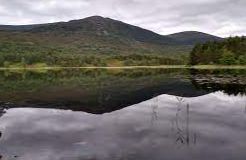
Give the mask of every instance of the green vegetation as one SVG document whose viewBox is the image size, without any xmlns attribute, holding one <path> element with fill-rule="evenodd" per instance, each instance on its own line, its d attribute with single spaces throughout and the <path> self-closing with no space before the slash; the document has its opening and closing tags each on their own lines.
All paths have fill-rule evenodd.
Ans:
<svg viewBox="0 0 246 160">
<path fill-rule="evenodd" d="M 126 47 L 128 42 L 124 42 L 120 44 L 114 40 L 106 39 L 110 42 L 103 42 L 102 37 L 95 37 L 87 41 L 86 39 L 82 39 L 75 43 L 74 41 L 69 44 L 65 42 L 72 37 L 56 36 L 49 35 L 51 40 L 45 40 L 42 34 L 40 39 L 35 39 L 39 36 L 35 34 L 27 35 L 23 33 L 17 33 L 16 35 L 7 39 L 3 38 L 6 36 L 0 36 L 0 67 L 9 68 L 41 68 L 58 66 L 63 67 L 113 67 L 136 66 L 148 66 L 171 65 L 183 65 L 188 64 L 189 60 L 188 56 L 191 46 L 162 46 L 156 45 L 136 44 L 136 46 L 130 47 Z M 209 65 L 246 65 L 246 37 L 236 37 L 234 38 L 229 38 L 222 42 L 208 42 L 204 44 L 199 44 L 195 46 L 190 55 L 190 65 L 201 65 L 197 68 Z M 83 45 L 78 45 L 79 42 Z"/>
<path fill-rule="evenodd" d="M 9 68 L 34 68 L 40 66 L 46 67 L 47 66 L 51 67 L 55 66 L 66 67 L 98 67 L 143 66 L 176 65 L 184 65 L 189 63 L 189 56 L 194 44 L 210 41 L 220 41 L 222 38 L 207 34 L 198 32 L 183 32 L 167 36 L 160 35 L 154 32 L 111 19 L 98 16 L 93 16 L 84 19 L 65 22 L 38 25 L 16 26 L 0 26 L 0 67 Z M 223 61 L 232 61 L 230 54 L 225 55 Z M 238 61 L 244 61 L 244 57 L 239 57 Z"/>
<path fill-rule="evenodd" d="M 209 65 L 213 64 L 228 65 L 246 65 L 246 38 L 244 37 L 235 37 L 233 38 L 229 38 L 224 41 L 218 42 L 208 42 L 204 44 L 200 44 L 196 45 L 190 55 L 190 64 L 193 65 Z"/>
<path fill-rule="evenodd" d="M 127 54 L 127 49 L 121 49 L 122 46 L 110 46 L 106 47 L 108 48 L 112 47 L 111 52 L 107 52 L 107 49 L 98 47 L 95 47 L 88 49 L 84 45 L 83 47 L 79 47 L 73 44 L 67 45 L 62 43 L 58 45 L 50 43 L 51 44 L 47 44 L 43 42 L 34 43 L 20 42 L 14 42 L 17 40 L 13 38 L 12 42 L 0 42 L 0 67 L 13 68 L 18 68 L 35 67 L 40 66 L 40 62 L 44 66 L 59 66 L 68 67 L 103 66 L 124 66 L 155 65 L 171 65 L 186 64 L 188 57 L 181 53 L 182 49 L 180 47 L 167 49 L 168 50 L 163 49 L 163 51 L 158 47 L 155 48 L 151 47 L 148 49 L 141 48 L 135 49 L 128 48 L 129 52 Z M 178 53 L 176 57 L 171 55 L 172 52 Z M 189 48 L 183 50 L 187 55 Z"/>
</svg>

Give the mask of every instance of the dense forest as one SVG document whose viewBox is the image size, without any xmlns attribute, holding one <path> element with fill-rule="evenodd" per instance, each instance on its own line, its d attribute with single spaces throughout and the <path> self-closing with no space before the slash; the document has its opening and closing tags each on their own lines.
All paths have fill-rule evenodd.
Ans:
<svg viewBox="0 0 246 160">
<path fill-rule="evenodd" d="M 202 44 L 197 44 L 192 51 L 190 55 L 190 64 L 193 65 L 206 65 L 210 64 L 231 65 L 246 65 L 246 37 L 232 37 L 220 42 L 209 42 Z"/>
</svg>

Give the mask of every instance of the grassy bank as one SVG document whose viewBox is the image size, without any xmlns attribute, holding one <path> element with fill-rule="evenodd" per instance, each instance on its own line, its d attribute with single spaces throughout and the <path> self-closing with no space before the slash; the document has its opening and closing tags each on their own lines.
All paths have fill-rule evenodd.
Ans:
<svg viewBox="0 0 246 160">
<path fill-rule="evenodd" d="M 0 70 L 46 70 L 65 69 L 132 69 L 151 68 L 156 69 L 154 68 L 172 69 L 207 69 L 246 69 L 246 65 L 197 65 L 193 66 L 183 65 L 167 65 L 149 66 L 116 66 L 102 67 L 95 66 L 77 67 L 71 67 L 53 66 L 49 66 L 45 64 L 35 64 L 37 65 L 23 66 L 19 66 L 15 65 L 7 67 L 0 67 Z"/>
<path fill-rule="evenodd" d="M 196 69 L 204 69 L 208 70 L 209 69 L 246 69 L 246 65 L 193 65 L 195 66 L 191 66 L 187 68 Z"/>
</svg>

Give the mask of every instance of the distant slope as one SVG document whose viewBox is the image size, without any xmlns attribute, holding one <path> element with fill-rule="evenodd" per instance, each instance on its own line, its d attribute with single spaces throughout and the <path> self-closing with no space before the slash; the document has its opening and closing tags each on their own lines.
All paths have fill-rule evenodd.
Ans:
<svg viewBox="0 0 246 160">
<path fill-rule="evenodd" d="M 224 39 L 220 37 L 219 37 L 204 33 L 200 32 L 192 31 L 185 31 L 187 32 L 183 32 L 167 35 L 168 37 L 173 39 L 177 42 L 184 45 L 194 45 L 200 43 L 205 43 L 209 41 L 221 41 Z"/>
</svg>

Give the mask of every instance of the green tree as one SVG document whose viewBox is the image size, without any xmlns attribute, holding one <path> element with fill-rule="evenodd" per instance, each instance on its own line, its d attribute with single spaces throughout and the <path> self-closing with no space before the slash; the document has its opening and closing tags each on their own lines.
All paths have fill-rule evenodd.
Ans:
<svg viewBox="0 0 246 160">
<path fill-rule="evenodd" d="M 26 57 L 22 57 L 21 60 L 21 65 L 24 67 L 26 67 L 26 63 L 27 65 L 25 58 Z"/>
<path fill-rule="evenodd" d="M 3 66 L 5 67 L 9 67 L 10 66 L 10 62 L 6 61 L 5 60 Z"/>
<path fill-rule="evenodd" d="M 204 44 L 199 44 L 194 47 L 190 54 L 190 63 L 191 65 L 204 64 L 223 64 L 227 65 L 236 64 L 245 64 L 246 58 L 246 38 L 244 37 L 230 37 L 230 38 L 223 40 L 225 41 L 215 42 L 208 42 Z"/>
<path fill-rule="evenodd" d="M 237 64 L 237 59 L 236 59 L 234 54 L 230 51 L 226 49 L 224 49 L 222 56 L 219 60 L 220 64 L 229 65 Z"/>
<path fill-rule="evenodd" d="M 238 62 L 238 63 L 242 65 L 246 65 L 246 55 L 241 55 L 240 57 L 239 55 Z"/>
</svg>

